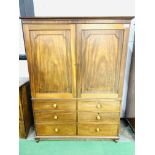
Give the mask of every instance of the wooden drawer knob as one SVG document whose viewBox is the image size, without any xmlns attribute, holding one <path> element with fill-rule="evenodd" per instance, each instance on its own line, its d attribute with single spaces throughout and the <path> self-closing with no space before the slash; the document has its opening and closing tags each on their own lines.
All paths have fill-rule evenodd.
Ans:
<svg viewBox="0 0 155 155">
<path fill-rule="evenodd" d="M 57 132 L 60 130 L 57 128 L 55 128 L 54 131 Z"/>
<path fill-rule="evenodd" d="M 99 132 L 100 130 L 100 128 L 96 128 L 96 132 Z"/>
<path fill-rule="evenodd" d="M 57 104 L 53 104 L 53 107 L 56 108 L 57 106 Z"/>
<path fill-rule="evenodd" d="M 101 104 L 97 104 L 96 107 L 97 108 L 99 108 L 97 109 L 101 108 Z"/>
<path fill-rule="evenodd" d="M 100 120 L 101 118 L 98 114 L 96 117 L 97 120 Z"/>
<path fill-rule="evenodd" d="M 57 120 L 58 118 L 57 114 L 56 116 L 55 114 L 54 119 Z"/>
</svg>

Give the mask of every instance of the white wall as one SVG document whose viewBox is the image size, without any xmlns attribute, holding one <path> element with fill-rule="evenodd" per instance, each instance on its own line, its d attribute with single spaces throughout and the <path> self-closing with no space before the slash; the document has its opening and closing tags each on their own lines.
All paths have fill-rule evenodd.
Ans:
<svg viewBox="0 0 155 155">
<path fill-rule="evenodd" d="M 27 61 L 25 60 L 20 60 L 19 63 L 19 78 L 25 78 L 29 77 L 28 72 Z M 19 51 L 20 49 L 19 54 L 25 54 L 25 49 L 24 45 L 23 34 L 22 30 L 21 21 L 19 21 Z"/>
<path fill-rule="evenodd" d="M 35 16 L 134 16 L 134 0 L 54 0 L 34 0 L 34 4 Z"/>
<path fill-rule="evenodd" d="M 35 16 L 134 16 L 135 8 L 135 1 L 133 0 L 75 0 L 54 0 L 56 1 L 50 0 L 33 0 L 34 4 L 34 8 Z M 134 24 L 132 24 L 129 42 L 129 48 L 127 58 L 126 68 L 124 86 L 123 90 L 124 89 L 122 105 L 122 111 L 121 116 L 123 117 L 125 113 L 126 102 L 126 98 L 128 86 L 128 81 L 129 73 L 131 58 L 133 44 L 134 36 Z M 19 77 L 28 77 L 27 65 L 27 61 L 20 61 L 19 73 L 20 71 Z M 22 30 L 20 25 L 20 52 L 18 53 L 22 54 L 25 53 L 23 41 Z M 135 21 L 131 22 L 134 23 L 134 22 Z"/>
<path fill-rule="evenodd" d="M 29 77 L 27 64 L 27 60 L 20 60 L 19 63 L 19 77 L 22 78 L 28 78 Z"/>
<path fill-rule="evenodd" d="M 21 22 L 19 19 L 19 51 L 20 49 L 19 54 L 25 54 L 25 47 L 24 46 L 23 35 Z"/>
</svg>

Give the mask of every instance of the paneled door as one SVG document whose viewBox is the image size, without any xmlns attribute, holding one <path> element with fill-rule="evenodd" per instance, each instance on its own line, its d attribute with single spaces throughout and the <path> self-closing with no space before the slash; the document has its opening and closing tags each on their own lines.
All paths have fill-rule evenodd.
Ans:
<svg viewBox="0 0 155 155">
<path fill-rule="evenodd" d="M 121 93 L 124 73 L 124 69 L 123 66 L 126 53 L 125 51 L 126 45 L 123 46 L 123 44 L 127 39 L 128 28 L 123 25 L 125 24 L 79 24 L 77 27 L 77 73 L 78 97 L 85 98 L 118 98 Z"/>
<path fill-rule="evenodd" d="M 75 25 L 69 24 L 31 24 L 27 24 L 29 25 L 24 24 L 23 28 L 25 36 L 26 49 L 27 53 L 30 76 L 31 88 L 33 98 L 72 98 L 76 96 L 76 80 L 75 51 Z"/>
</svg>

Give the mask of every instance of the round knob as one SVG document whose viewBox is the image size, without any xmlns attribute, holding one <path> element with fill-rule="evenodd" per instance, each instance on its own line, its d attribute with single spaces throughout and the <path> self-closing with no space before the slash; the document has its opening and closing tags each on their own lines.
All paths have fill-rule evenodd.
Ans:
<svg viewBox="0 0 155 155">
<path fill-rule="evenodd" d="M 55 114 L 54 119 L 57 120 L 58 118 L 57 114 L 56 116 Z"/>
<path fill-rule="evenodd" d="M 58 128 L 55 128 L 54 131 L 57 132 L 59 131 Z"/>
<path fill-rule="evenodd" d="M 56 108 L 57 106 L 57 104 L 53 104 L 53 107 Z"/>
<path fill-rule="evenodd" d="M 101 130 L 98 128 L 96 128 L 96 132 L 99 132 Z"/>
<path fill-rule="evenodd" d="M 96 117 L 97 120 L 100 120 L 101 118 L 98 114 Z"/>
<path fill-rule="evenodd" d="M 101 104 L 97 104 L 96 107 L 97 108 L 101 108 Z"/>
</svg>

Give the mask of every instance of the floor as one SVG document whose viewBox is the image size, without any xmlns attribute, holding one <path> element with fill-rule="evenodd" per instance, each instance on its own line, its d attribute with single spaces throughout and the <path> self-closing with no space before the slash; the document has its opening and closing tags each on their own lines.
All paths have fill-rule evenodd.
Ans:
<svg viewBox="0 0 155 155">
<path fill-rule="evenodd" d="M 131 129 L 126 122 L 122 121 L 121 122 L 121 126 L 120 139 L 117 143 L 111 140 L 82 140 L 74 141 L 76 140 L 56 141 L 47 141 L 45 140 L 38 143 L 36 143 L 34 139 L 35 135 L 33 128 L 32 127 L 30 131 L 27 139 L 20 139 L 19 142 L 19 155 L 134 155 L 134 141 L 135 137 L 134 134 Z"/>
</svg>

